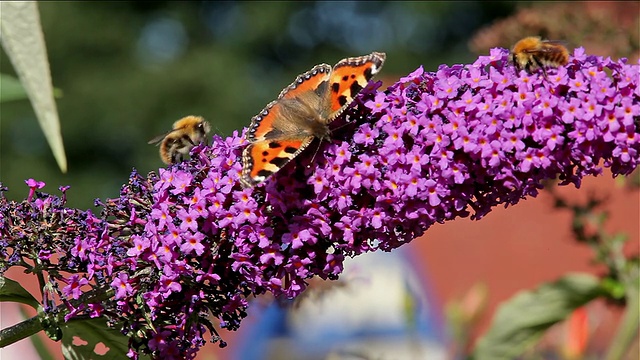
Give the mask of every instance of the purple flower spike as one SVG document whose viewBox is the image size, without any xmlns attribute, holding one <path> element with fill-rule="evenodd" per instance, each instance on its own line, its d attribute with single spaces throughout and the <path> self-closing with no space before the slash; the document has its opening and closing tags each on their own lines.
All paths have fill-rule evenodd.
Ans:
<svg viewBox="0 0 640 360">
<path fill-rule="evenodd" d="M 470 65 L 441 66 L 436 72 L 427 72 L 421 67 L 384 91 L 378 91 L 379 83 L 367 86 L 336 123 L 331 141 L 313 142 L 320 148 L 305 151 L 262 184 L 252 189 L 242 189 L 239 183 L 244 136 L 236 132 L 226 140 L 215 135 L 210 146 L 195 146 L 191 159 L 144 178 L 134 172 L 118 198 L 104 201 L 100 215 L 64 207 L 64 199 L 37 193 L 38 182 L 27 181 L 32 191 L 25 203 L 9 202 L 0 194 L 0 272 L 35 253 L 40 263 L 71 274 L 87 273 L 87 277 L 53 278 L 68 285 L 56 294 L 72 305 L 71 316 L 102 313 L 128 325 L 122 332 L 133 338 L 129 356 L 150 352 L 154 358 L 193 358 L 208 330 L 223 345 L 208 317 L 218 317 L 220 326 L 235 331 L 246 314 L 247 297 L 270 292 L 277 296 L 295 297 L 304 290 L 308 277 L 337 278 L 342 271 L 344 258 L 375 250 L 390 251 L 423 234 L 432 224 L 465 217 L 480 219 L 497 206 L 512 205 L 529 196 L 536 196 L 544 180 L 560 178 L 562 184 L 580 185 L 582 177 L 601 174 L 608 167 L 615 176 L 629 174 L 638 167 L 640 147 L 640 66 L 584 54 L 583 49 L 576 49 L 567 66 L 548 70 L 546 77 L 539 73 L 518 72 L 508 62 L 508 50 L 493 49 Z M 110 284 L 115 300 L 73 306 L 83 289 L 104 290 L 97 284 Z M 59 263 L 46 264 L 55 255 Z"/>
<path fill-rule="evenodd" d="M 31 201 L 35 193 L 35 191 L 40 189 L 44 187 L 45 183 L 41 181 L 37 181 L 31 178 L 27 180 L 24 180 L 28 187 L 29 185 L 30 190 L 29 194 L 27 198 L 27 201 Z"/>
</svg>

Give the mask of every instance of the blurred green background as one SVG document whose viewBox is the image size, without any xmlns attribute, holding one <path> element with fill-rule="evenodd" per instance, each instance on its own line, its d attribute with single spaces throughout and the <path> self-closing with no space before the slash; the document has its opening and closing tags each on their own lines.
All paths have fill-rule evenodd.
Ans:
<svg viewBox="0 0 640 360">
<path fill-rule="evenodd" d="M 46 192 L 57 193 L 59 185 L 71 185 L 67 205 L 84 209 L 93 207 L 94 198 L 116 197 L 133 167 L 143 174 L 162 166 L 156 147 L 147 144 L 148 140 L 170 129 L 173 122 L 184 115 L 200 115 L 211 121 L 214 132 L 225 136 L 248 125 L 251 117 L 257 113 L 300 73 L 319 63 L 333 64 L 345 57 L 383 51 L 387 53 L 387 62 L 379 77 L 390 83 L 421 65 L 428 70 L 436 70 L 439 64 L 469 63 L 476 57 L 468 51 L 467 42 L 477 30 L 513 13 L 516 5 L 512 2 L 140 2 L 40 2 L 39 6 L 54 86 L 62 90 L 63 96 L 57 100 L 69 170 L 67 174 L 61 174 L 39 127 L 28 100 L 3 103 L 0 112 L 0 181 L 9 188 L 8 199 L 21 200 L 28 192 L 24 179 L 33 178 L 47 182 Z M 0 59 L 0 73 L 15 74 L 4 51 Z"/>
</svg>

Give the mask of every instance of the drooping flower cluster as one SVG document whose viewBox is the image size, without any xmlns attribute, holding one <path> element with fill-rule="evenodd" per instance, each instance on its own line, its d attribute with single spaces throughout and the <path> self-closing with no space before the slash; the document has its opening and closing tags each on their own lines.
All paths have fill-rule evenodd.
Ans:
<svg viewBox="0 0 640 360">
<path fill-rule="evenodd" d="M 441 66 L 435 74 L 418 69 L 383 92 L 375 91 L 379 84 L 364 89 L 356 102 L 336 124 L 332 142 L 321 142 L 313 162 L 314 151 L 309 149 L 260 186 L 243 190 L 238 183 L 244 139 L 237 133 L 226 139 L 215 136 L 212 145 L 195 147 L 190 160 L 143 178 L 134 173 L 118 199 L 108 200 L 100 217 L 63 208 L 56 198 L 38 195 L 36 202 L 0 203 L 0 227 L 4 267 L 17 264 L 17 258 L 27 256 L 27 244 L 20 239 L 35 238 L 47 230 L 30 223 L 12 224 L 25 213 L 65 232 L 50 241 L 37 242 L 38 254 L 69 252 L 61 259 L 83 274 L 63 280 L 70 284 L 59 293 L 73 314 L 107 315 L 114 321 L 123 321 L 123 332 L 131 337 L 131 356 L 146 348 L 159 358 L 190 358 L 204 342 L 207 329 L 215 333 L 210 317 L 219 319 L 221 328 L 236 329 L 245 315 L 248 296 L 268 292 L 293 298 L 305 289 L 305 280 L 313 276 L 334 279 L 341 273 L 343 258 L 370 251 L 393 249 L 419 236 L 434 223 L 469 216 L 479 219 L 497 205 L 513 205 L 526 196 L 536 196 L 544 180 L 558 178 L 579 187 L 582 176 L 600 174 L 604 167 L 610 167 L 614 175 L 629 174 L 638 166 L 640 146 L 640 107 L 639 66 L 583 54 L 578 48 L 567 66 L 549 72 L 547 79 L 540 74 L 517 73 L 507 62 L 507 50 L 497 49 L 470 65 Z M 116 300 L 75 302 L 83 286 L 95 288 L 109 284 Z M 36 203 L 53 199 L 53 213 Z M 71 228 L 61 226 L 72 220 Z"/>
</svg>

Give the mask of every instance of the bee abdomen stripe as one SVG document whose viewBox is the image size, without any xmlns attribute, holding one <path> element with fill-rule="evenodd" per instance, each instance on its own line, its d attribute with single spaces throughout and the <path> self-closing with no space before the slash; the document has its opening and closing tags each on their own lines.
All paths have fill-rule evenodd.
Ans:
<svg viewBox="0 0 640 360">
<path fill-rule="evenodd" d="M 189 136 L 185 134 L 181 138 L 183 144 L 188 144 L 195 145 L 192 140 Z"/>
</svg>

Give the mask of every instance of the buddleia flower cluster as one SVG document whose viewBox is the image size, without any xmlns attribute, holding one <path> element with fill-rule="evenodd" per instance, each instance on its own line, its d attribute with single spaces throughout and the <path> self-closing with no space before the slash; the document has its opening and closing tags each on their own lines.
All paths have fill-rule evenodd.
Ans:
<svg viewBox="0 0 640 360">
<path fill-rule="evenodd" d="M 579 187 L 582 177 L 601 174 L 608 167 L 614 176 L 631 174 L 638 166 L 640 146 L 640 108 L 639 65 L 587 55 L 579 47 L 570 58 L 569 65 L 543 73 L 518 72 L 507 62 L 508 50 L 496 49 L 469 65 L 442 66 L 435 72 L 427 72 L 421 67 L 381 92 L 379 82 L 364 89 L 347 112 L 332 124 L 332 141 L 316 142 L 276 174 L 257 187 L 244 190 L 239 183 L 242 151 L 246 143 L 238 132 L 227 138 L 214 135 L 211 145 L 199 145 L 192 150 L 191 159 L 143 177 L 134 172 L 118 198 L 99 203 L 101 213 L 65 208 L 63 198 L 39 193 L 37 181 L 30 184 L 32 192 L 24 202 L 0 201 L 2 270 L 34 260 L 47 271 L 69 318 L 82 315 L 103 316 L 130 338 L 130 358 L 146 352 L 159 359 L 192 358 L 208 339 L 219 340 L 215 328 L 237 329 L 246 314 L 249 298 L 269 292 L 279 297 L 293 298 L 303 292 L 308 278 L 336 279 L 342 271 L 344 258 L 372 251 L 390 251 L 422 235 L 433 224 L 464 217 L 481 218 L 497 206 L 508 206 L 537 195 L 545 181 L 552 179 Z M 86 297 L 90 293 L 107 288 L 111 298 Z M 60 305 L 45 308 L 60 311 Z"/>
</svg>

